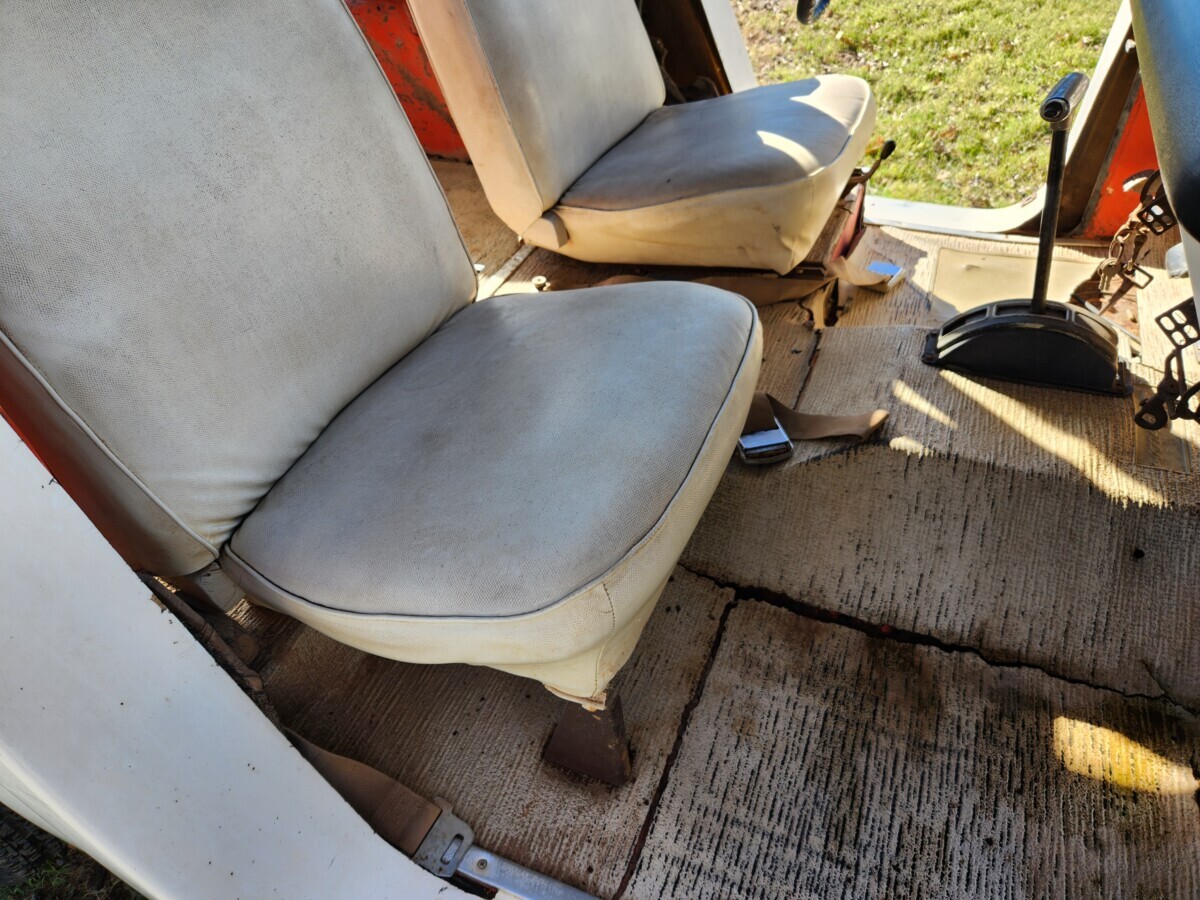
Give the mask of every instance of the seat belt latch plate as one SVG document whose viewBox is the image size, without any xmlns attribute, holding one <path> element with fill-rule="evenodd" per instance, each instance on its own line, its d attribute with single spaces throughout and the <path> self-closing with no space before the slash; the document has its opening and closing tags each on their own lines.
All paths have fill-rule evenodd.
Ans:
<svg viewBox="0 0 1200 900">
<path fill-rule="evenodd" d="M 783 462 L 790 458 L 794 451 L 794 443 L 776 418 L 773 428 L 740 435 L 737 447 L 739 457 L 746 465 L 768 465 Z"/>
</svg>

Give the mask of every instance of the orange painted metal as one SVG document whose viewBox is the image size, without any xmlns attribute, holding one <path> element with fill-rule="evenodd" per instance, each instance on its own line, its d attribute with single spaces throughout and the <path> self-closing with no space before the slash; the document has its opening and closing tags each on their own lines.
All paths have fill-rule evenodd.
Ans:
<svg viewBox="0 0 1200 900">
<path fill-rule="evenodd" d="M 1139 88 L 1101 187 L 1094 211 L 1082 231 L 1082 237 L 1105 239 L 1110 237 L 1122 227 L 1139 202 L 1138 192 L 1127 193 L 1123 189 L 1123 183 L 1139 171 L 1158 169 L 1158 163 L 1144 95 Z"/>
<path fill-rule="evenodd" d="M 468 154 L 450 115 L 446 102 L 415 28 L 407 2 L 368 2 L 364 0 L 346 0 L 347 5 L 379 61 L 411 123 L 420 142 L 428 154 L 456 160 L 468 160 Z"/>
<path fill-rule="evenodd" d="M 1 407 L 0 409 L 0 417 L 13 431 L 17 436 L 30 450 L 42 465 L 46 467 L 45 461 L 42 458 L 35 447 L 27 441 L 17 426 L 5 412 Z"/>
</svg>

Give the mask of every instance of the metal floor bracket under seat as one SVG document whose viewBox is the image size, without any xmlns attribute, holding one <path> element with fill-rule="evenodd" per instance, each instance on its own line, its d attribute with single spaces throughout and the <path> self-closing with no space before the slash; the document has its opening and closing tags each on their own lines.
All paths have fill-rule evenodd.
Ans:
<svg viewBox="0 0 1200 900">
<path fill-rule="evenodd" d="M 554 765 L 599 780 L 615 787 L 625 784 L 632 775 L 628 744 L 620 700 L 611 696 L 605 710 L 590 711 L 571 703 L 564 711 L 543 752 L 543 759 Z"/>
</svg>

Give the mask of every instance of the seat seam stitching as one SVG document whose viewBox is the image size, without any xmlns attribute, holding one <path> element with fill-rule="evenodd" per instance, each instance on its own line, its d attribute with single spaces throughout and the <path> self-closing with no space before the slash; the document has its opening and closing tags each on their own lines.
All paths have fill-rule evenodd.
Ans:
<svg viewBox="0 0 1200 900">
<path fill-rule="evenodd" d="M 608 603 L 611 622 L 610 627 L 610 632 L 595 660 L 593 676 L 593 697 L 597 691 L 600 681 L 599 671 L 604 654 L 614 638 L 617 630 L 617 618 L 614 604 L 606 583 L 601 582 L 600 586 Z"/>
<path fill-rule="evenodd" d="M 828 174 L 841 160 L 854 135 L 853 131 L 842 146 L 833 160 L 811 173 L 801 178 L 795 178 L 780 182 L 765 182 L 712 192 L 696 194 L 647 205 L 616 208 L 602 208 L 590 206 L 573 205 L 561 201 L 553 208 L 586 212 L 615 213 L 657 209 L 715 197 L 726 197 L 749 191 L 759 191 L 800 185 L 820 179 Z"/>
</svg>

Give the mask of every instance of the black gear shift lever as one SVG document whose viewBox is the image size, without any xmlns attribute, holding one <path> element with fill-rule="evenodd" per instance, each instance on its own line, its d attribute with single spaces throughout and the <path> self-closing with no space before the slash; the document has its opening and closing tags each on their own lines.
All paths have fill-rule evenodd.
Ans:
<svg viewBox="0 0 1200 900">
<path fill-rule="evenodd" d="M 1040 108 L 1041 118 L 1050 125 L 1052 136 L 1044 205 L 1041 220 L 1039 249 L 1030 311 L 1038 315 L 1044 312 L 1048 284 L 1058 223 L 1065 166 L 1068 133 L 1075 115 L 1089 84 L 1088 76 L 1077 72 L 1063 77 L 1046 97 Z"/>
<path fill-rule="evenodd" d="M 1075 72 L 1060 80 L 1040 106 L 1041 118 L 1051 126 L 1052 138 L 1033 290 L 1029 299 L 1013 299 L 984 304 L 948 320 L 939 331 L 929 333 L 922 355 L 923 362 L 969 375 L 1123 396 L 1133 390 L 1127 367 L 1118 356 L 1118 334 L 1110 324 L 1089 310 L 1046 299 L 1057 229 L 1064 176 L 1068 132 L 1089 84 L 1087 76 Z"/>
</svg>

